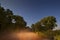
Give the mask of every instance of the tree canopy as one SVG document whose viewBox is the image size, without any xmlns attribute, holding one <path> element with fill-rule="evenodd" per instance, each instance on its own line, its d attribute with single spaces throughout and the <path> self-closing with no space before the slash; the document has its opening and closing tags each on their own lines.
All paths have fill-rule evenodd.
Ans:
<svg viewBox="0 0 60 40">
<path fill-rule="evenodd" d="M 46 17 L 45 17 L 36 23 L 34 24 L 32 24 L 31 28 L 32 26 L 32 30 L 33 29 L 36 31 L 42 31 L 51 30 L 57 26 L 56 22 L 57 22 L 55 17 L 53 16 L 48 16 Z"/>
<path fill-rule="evenodd" d="M 14 15 L 14 13 L 9 9 L 4 9 L 4 8 L 0 6 L 0 31 L 10 29 L 15 29 L 20 28 L 18 29 L 25 27 L 27 23 L 24 21 L 26 20 L 22 19 L 24 18 L 18 15 Z"/>
</svg>

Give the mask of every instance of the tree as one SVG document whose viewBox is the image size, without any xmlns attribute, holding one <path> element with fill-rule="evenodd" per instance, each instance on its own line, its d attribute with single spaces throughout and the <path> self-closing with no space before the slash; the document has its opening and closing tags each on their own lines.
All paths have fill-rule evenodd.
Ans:
<svg viewBox="0 0 60 40">
<path fill-rule="evenodd" d="M 16 28 L 20 28 L 18 29 L 22 28 L 25 28 L 27 23 L 24 21 L 23 17 L 16 15 L 14 15 L 13 18 L 15 20 L 15 24 L 14 22 Z"/>
<path fill-rule="evenodd" d="M 55 17 L 53 16 L 49 16 L 44 18 L 40 21 L 41 26 L 43 26 L 47 28 L 47 30 L 51 29 L 51 30 L 57 26 L 56 22 L 57 22 Z"/>
<path fill-rule="evenodd" d="M 54 35 L 53 30 L 57 25 L 56 22 L 57 22 L 55 17 L 53 16 L 49 16 L 44 18 L 40 21 L 41 25 L 41 26 L 45 27 L 46 31 L 45 30 L 46 35 L 50 38 L 48 39 L 54 40 L 54 36 L 53 33 Z"/>
<path fill-rule="evenodd" d="M 32 30 L 34 26 L 34 29 L 38 31 L 42 31 L 53 30 L 53 27 L 54 29 L 57 25 L 56 22 L 56 18 L 53 16 L 47 16 L 49 17 L 45 17 L 33 25 L 32 26 Z"/>
<path fill-rule="evenodd" d="M 31 25 L 32 31 L 36 31 L 35 28 L 37 28 L 33 25 L 35 24 L 33 24 Z"/>
<path fill-rule="evenodd" d="M 49 39 L 54 40 L 53 29 L 57 26 L 56 22 L 56 18 L 53 16 L 47 16 L 49 17 L 45 17 L 36 23 L 31 26 L 33 30 L 37 32 L 38 30 L 38 32 L 42 32 L 46 34 L 47 35 Z"/>
<path fill-rule="evenodd" d="M 23 18 L 23 17 L 17 15 L 13 15 L 15 14 L 9 9 L 4 9 L 4 8 L 0 6 L 0 31 L 8 30 L 12 30 L 10 29 L 14 30 L 15 29 L 16 31 L 17 28 L 21 29 L 19 28 L 24 28 L 26 25 L 26 23 L 24 19 Z"/>
</svg>

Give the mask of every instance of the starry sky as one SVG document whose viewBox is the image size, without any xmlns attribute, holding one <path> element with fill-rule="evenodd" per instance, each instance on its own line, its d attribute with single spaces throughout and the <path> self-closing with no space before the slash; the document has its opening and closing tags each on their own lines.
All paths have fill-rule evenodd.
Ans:
<svg viewBox="0 0 60 40">
<path fill-rule="evenodd" d="M 28 26 L 31 26 L 31 24 L 35 23 L 43 18 L 47 16 L 55 16 L 57 20 L 58 27 L 56 28 L 59 29 L 60 27 L 59 28 L 60 24 L 60 0 L 0 0 L 1 6 L 5 8 L 5 9 L 9 9 L 12 10 L 15 15 L 19 15 L 22 16 L 27 23 Z"/>
</svg>

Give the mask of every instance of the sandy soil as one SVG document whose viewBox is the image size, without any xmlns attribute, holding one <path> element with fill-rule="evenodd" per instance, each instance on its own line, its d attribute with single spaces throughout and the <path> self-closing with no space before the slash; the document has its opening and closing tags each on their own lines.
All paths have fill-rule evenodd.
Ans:
<svg viewBox="0 0 60 40">
<path fill-rule="evenodd" d="M 42 38 L 39 38 L 37 34 L 33 32 L 16 32 L 12 33 L 5 33 L 2 35 L 0 35 L 0 40 L 40 40 Z"/>
</svg>

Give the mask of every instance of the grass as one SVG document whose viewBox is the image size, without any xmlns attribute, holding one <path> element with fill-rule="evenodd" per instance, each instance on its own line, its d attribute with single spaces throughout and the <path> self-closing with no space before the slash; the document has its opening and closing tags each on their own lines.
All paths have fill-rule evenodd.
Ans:
<svg viewBox="0 0 60 40">
<path fill-rule="evenodd" d="M 56 40 L 60 40 L 60 35 L 58 35 L 56 36 L 55 37 Z"/>
</svg>

